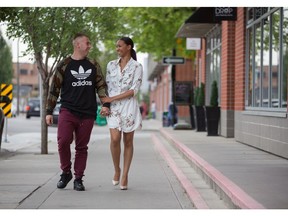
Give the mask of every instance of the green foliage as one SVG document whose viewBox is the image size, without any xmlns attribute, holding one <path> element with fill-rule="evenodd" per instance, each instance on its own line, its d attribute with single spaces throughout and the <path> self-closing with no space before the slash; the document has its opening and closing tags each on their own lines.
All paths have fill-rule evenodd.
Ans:
<svg viewBox="0 0 288 216">
<path fill-rule="evenodd" d="M 201 86 L 200 86 L 198 95 L 197 100 L 197 106 L 204 106 L 205 104 L 205 84 L 203 83 L 201 83 Z"/>
<path fill-rule="evenodd" d="M 163 56 L 172 54 L 172 49 L 177 47 L 177 39 L 175 36 L 178 30 L 182 24 L 193 12 L 196 8 L 189 8 L 185 7 L 181 8 L 165 7 L 130 7 L 126 8 L 119 8 L 119 16 L 122 18 L 118 20 L 121 27 L 118 32 L 118 36 L 131 36 L 135 44 L 137 52 L 146 52 L 153 55 L 155 58 L 155 60 L 160 60 Z M 105 42 L 106 47 L 113 48 Z M 115 47 L 115 42 L 112 46 Z M 116 43 L 117 38 L 115 38 Z"/>
<path fill-rule="evenodd" d="M 117 28 L 118 11 L 114 8 L 83 8 L 47 7 L 41 8 L 7 8 L 3 11 L 0 12 L 0 18 L 4 21 L 8 22 L 7 35 L 10 38 L 21 37 L 22 41 L 28 45 L 27 54 L 34 54 L 35 58 L 39 57 L 39 61 L 44 61 L 39 65 L 45 65 L 46 67 L 49 58 L 54 60 L 54 66 L 62 59 L 72 53 L 72 39 L 75 33 L 79 32 L 83 32 L 89 35 L 92 44 L 92 48 L 89 57 L 96 59 L 100 54 L 101 40 L 107 39 L 108 40 L 112 38 Z"/>
<path fill-rule="evenodd" d="M 11 84 L 12 79 L 13 75 L 12 55 L 10 48 L 7 44 L 5 40 L 2 35 L 2 33 L 0 30 L 0 63 L 1 61 L 0 70 L 0 84 L 4 84 L 3 83 L 7 84 Z"/>
<path fill-rule="evenodd" d="M 215 79 L 212 83 L 211 93 L 210 102 L 210 106 L 217 107 L 218 105 L 218 89 L 217 82 Z"/>
</svg>

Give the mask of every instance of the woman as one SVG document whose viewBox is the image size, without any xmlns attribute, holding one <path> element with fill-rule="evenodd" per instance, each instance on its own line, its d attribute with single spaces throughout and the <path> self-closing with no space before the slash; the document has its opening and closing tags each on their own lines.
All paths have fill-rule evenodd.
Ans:
<svg viewBox="0 0 288 216">
<path fill-rule="evenodd" d="M 133 41 L 128 37 L 122 37 L 117 41 L 116 50 L 119 56 L 119 59 L 111 61 L 107 64 L 106 82 L 108 86 L 108 94 L 110 95 L 101 102 L 106 103 L 111 103 L 110 108 L 110 113 L 102 113 L 102 115 L 107 115 L 107 121 L 110 131 L 111 140 L 110 147 L 115 171 L 114 176 L 112 181 L 113 185 L 118 185 L 120 180 L 121 172 L 120 164 L 121 142 L 121 138 L 123 135 L 124 149 L 124 158 L 122 174 L 120 185 L 120 190 L 127 190 L 128 180 L 128 174 L 133 155 L 133 145 L 134 131 L 137 129 L 141 129 L 142 125 L 142 120 L 138 103 L 136 97 L 136 95 L 141 86 L 143 73 L 143 69 L 141 64 L 137 62 L 136 53 L 134 49 L 133 50 L 134 45 Z"/>
</svg>

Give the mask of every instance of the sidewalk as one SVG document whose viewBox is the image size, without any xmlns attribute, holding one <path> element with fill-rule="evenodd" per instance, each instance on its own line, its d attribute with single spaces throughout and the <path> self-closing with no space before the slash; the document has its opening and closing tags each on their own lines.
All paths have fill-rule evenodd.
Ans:
<svg viewBox="0 0 288 216">
<path fill-rule="evenodd" d="M 132 190 L 127 193 L 125 205 L 123 207 L 122 192 L 116 188 L 111 190 L 110 174 L 112 173 L 112 168 L 109 150 L 109 135 L 106 127 L 97 128 L 97 136 L 92 136 L 89 151 L 87 174 L 87 179 L 84 183 L 88 186 L 94 185 L 90 191 L 80 196 L 79 201 L 71 188 L 73 183 L 69 182 L 69 190 L 58 190 L 55 186 L 60 177 L 59 169 L 56 139 L 56 134 L 49 134 L 49 155 L 39 155 L 39 134 L 28 134 L 8 139 L 17 143 L 22 154 L 16 155 L 6 160 L 0 155 L 0 208 L 16 208 L 22 202 L 19 208 L 64 208 L 91 208 L 91 201 L 95 202 L 95 208 L 160 208 L 190 208 L 186 198 L 173 197 L 178 190 L 178 196 L 183 193 L 181 188 L 175 188 L 171 191 L 165 187 L 166 181 L 163 172 L 159 166 L 159 159 L 155 158 L 155 153 L 149 136 L 144 133 L 137 137 L 137 150 L 133 166 L 138 169 L 131 172 L 134 179 L 131 183 Z M 207 136 L 205 132 L 197 132 L 193 130 L 174 130 L 170 127 L 162 127 L 162 122 L 157 120 L 143 120 L 143 131 L 158 131 L 187 157 L 198 171 L 206 180 L 220 195 L 224 199 L 230 200 L 236 207 L 258 209 L 264 208 L 269 209 L 288 209 L 288 160 L 270 154 L 238 142 L 231 138 L 225 138 L 220 136 L 212 137 Z M 71 204 L 64 203 L 58 206 L 68 194 L 71 199 Z M 22 146 L 25 139 L 27 147 Z M 149 159 L 149 164 L 142 164 Z M 165 198 L 164 204 L 162 198 L 163 194 Z M 105 173 L 99 176 L 98 173 Z M 36 143 L 31 144 L 31 140 Z M 23 182 L 19 184 L 22 178 Z M 33 196 L 28 195 L 33 193 Z M 142 144 L 149 143 L 149 145 Z"/>
</svg>

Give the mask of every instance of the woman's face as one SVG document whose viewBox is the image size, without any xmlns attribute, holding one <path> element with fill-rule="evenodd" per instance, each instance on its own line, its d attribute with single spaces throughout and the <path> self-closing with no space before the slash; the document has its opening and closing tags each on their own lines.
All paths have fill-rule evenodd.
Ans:
<svg viewBox="0 0 288 216">
<path fill-rule="evenodd" d="M 119 57 L 123 57 L 129 55 L 130 55 L 131 45 L 127 45 L 124 41 L 120 40 L 118 40 L 116 44 L 116 50 L 119 56 Z"/>
</svg>

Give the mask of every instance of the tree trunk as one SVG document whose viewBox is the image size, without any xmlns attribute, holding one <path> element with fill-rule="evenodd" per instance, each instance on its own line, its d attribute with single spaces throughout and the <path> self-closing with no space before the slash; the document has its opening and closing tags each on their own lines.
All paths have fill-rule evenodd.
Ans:
<svg viewBox="0 0 288 216">
<path fill-rule="evenodd" d="M 42 88 L 41 101 L 42 105 L 41 126 L 41 154 L 48 154 L 48 127 L 46 123 L 46 105 L 48 93 L 49 87 L 49 83 L 42 80 Z"/>
<path fill-rule="evenodd" d="M 42 61 L 42 57 L 41 53 L 34 53 L 38 70 L 40 76 L 39 85 L 39 89 L 41 105 L 40 108 L 41 106 L 41 154 L 48 154 L 48 128 L 46 122 L 46 104 L 49 88 L 49 83 L 48 72 L 44 69 Z"/>
</svg>

